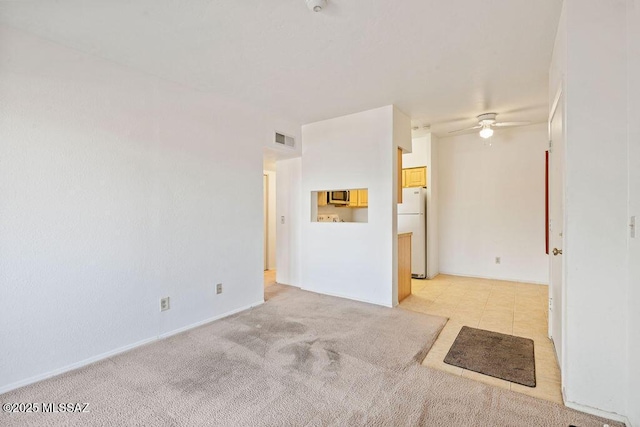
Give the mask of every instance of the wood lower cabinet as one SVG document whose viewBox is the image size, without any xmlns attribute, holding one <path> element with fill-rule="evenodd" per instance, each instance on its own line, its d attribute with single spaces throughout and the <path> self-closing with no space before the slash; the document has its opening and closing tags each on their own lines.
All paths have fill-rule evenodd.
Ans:
<svg viewBox="0 0 640 427">
<path fill-rule="evenodd" d="M 426 167 L 419 167 L 417 168 L 411 168 L 403 169 L 403 187 L 427 187 L 427 176 Z"/>
<path fill-rule="evenodd" d="M 411 294 L 411 243 L 412 233 L 404 233 L 398 235 L 398 302 L 400 302 Z"/>
</svg>

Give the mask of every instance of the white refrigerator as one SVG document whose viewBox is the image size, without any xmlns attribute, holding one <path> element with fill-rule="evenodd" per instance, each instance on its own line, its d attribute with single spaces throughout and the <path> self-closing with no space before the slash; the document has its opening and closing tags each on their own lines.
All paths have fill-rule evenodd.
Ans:
<svg viewBox="0 0 640 427">
<path fill-rule="evenodd" d="M 413 277 L 422 278 L 426 278 L 427 270 L 426 221 L 426 188 L 415 187 L 411 188 L 403 188 L 402 203 L 398 205 L 398 233 L 412 232 L 412 264 L 411 269 Z"/>
</svg>

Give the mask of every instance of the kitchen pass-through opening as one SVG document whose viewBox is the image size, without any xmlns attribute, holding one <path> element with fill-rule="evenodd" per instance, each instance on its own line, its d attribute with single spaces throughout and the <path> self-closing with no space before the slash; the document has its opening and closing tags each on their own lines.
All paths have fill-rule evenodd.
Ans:
<svg viewBox="0 0 640 427">
<path fill-rule="evenodd" d="M 345 222 L 368 223 L 368 188 L 361 188 L 359 189 L 346 189 L 315 191 L 311 192 L 311 222 L 323 222 L 340 223 Z"/>
</svg>

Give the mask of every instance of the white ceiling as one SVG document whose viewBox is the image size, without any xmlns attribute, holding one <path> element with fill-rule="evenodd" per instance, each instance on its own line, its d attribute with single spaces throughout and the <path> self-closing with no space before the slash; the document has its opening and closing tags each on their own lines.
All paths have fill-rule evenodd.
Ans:
<svg viewBox="0 0 640 427">
<path fill-rule="evenodd" d="M 440 134 L 474 124 L 475 115 L 489 111 L 498 112 L 500 121 L 526 120 L 537 122 L 546 120 L 548 69 L 562 0 L 331 0 L 323 13 L 313 13 L 307 9 L 304 0 L 125 0 L 111 1 L 59 0 L 0 2 L 0 22 L 70 47 L 129 66 L 140 71 L 198 89 L 236 98 L 269 109 L 302 124 L 390 104 L 394 104 L 412 117 L 414 125 L 431 124 L 434 132 Z"/>
</svg>

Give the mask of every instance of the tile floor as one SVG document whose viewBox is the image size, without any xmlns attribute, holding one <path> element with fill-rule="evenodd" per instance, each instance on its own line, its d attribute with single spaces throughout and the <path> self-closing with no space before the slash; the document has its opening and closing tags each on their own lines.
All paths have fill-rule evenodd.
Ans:
<svg viewBox="0 0 640 427">
<path fill-rule="evenodd" d="M 454 276 L 440 275 L 431 280 L 412 280 L 412 294 L 399 305 L 403 308 L 450 318 L 422 364 L 438 369 L 539 398 L 562 404 L 560 373 L 556 360 L 552 342 L 548 337 L 547 286 L 531 284 Z M 537 384 L 534 389 L 446 364 L 442 362 L 461 328 L 464 325 L 534 339 L 534 344 Z"/>
</svg>

